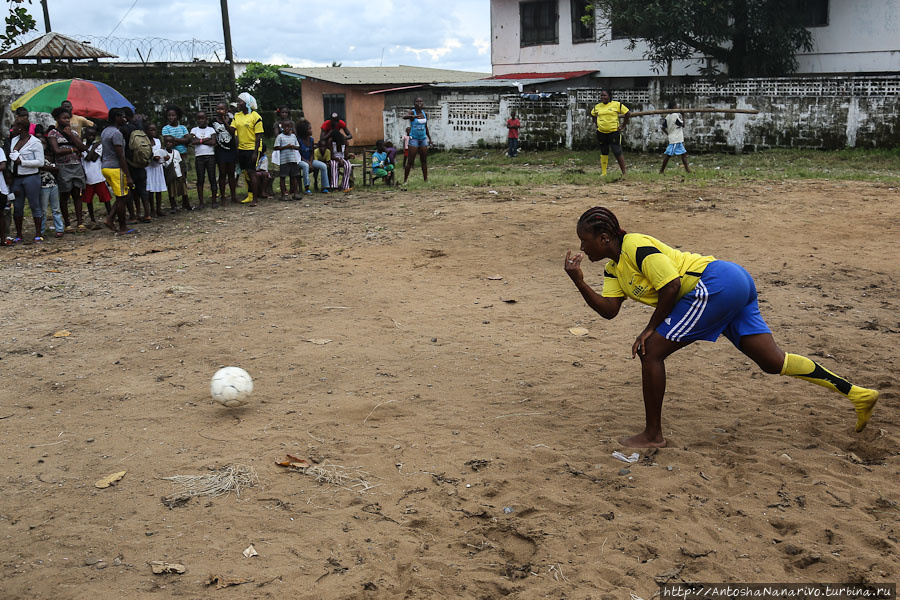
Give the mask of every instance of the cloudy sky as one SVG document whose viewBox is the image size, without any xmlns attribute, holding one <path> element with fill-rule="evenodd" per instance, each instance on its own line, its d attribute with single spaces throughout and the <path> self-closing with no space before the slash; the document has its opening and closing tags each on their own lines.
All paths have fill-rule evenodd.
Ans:
<svg viewBox="0 0 900 600">
<path fill-rule="evenodd" d="M 418 0 L 414 2 L 347 0 L 316 2 L 292 0 L 228 0 L 235 59 L 291 64 L 295 66 L 326 66 L 337 60 L 345 66 L 377 66 L 382 63 L 387 66 L 400 64 L 486 72 L 490 72 L 489 35 L 489 0 Z M 179 40 L 223 40 L 219 0 L 48 0 L 52 29 L 61 33 L 100 36 L 112 35 L 117 38 L 155 37 Z M 43 34 L 43 18 L 38 0 L 34 0 L 29 9 Z"/>
</svg>

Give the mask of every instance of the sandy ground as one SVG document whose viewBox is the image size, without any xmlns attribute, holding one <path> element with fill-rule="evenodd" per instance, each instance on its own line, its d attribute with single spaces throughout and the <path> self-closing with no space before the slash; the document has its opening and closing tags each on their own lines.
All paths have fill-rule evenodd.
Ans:
<svg viewBox="0 0 900 600">
<path fill-rule="evenodd" d="M 900 532 L 897 386 L 900 289 L 896 249 L 898 189 L 850 182 L 748 183 L 740 188 L 683 188 L 674 176 L 666 185 L 615 183 L 595 188 L 471 189 L 425 192 L 355 192 L 338 200 L 278 203 L 157 220 L 129 239 L 94 233 L 34 247 L 0 249 L 1 497 L 0 597 L 11 598 L 608 598 L 651 597 L 658 581 L 895 582 Z M 855 435 L 850 402 L 810 383 L 762 374 L 724 340 L 694 345 L 671 358 L 663 427 L 671 445 L 620 474 L 616 440 L 643 427 L 639 368 L 629 349 L 651 312 L 632 302 L 611 323 L 590 312 L 562 270 L 564 251 L 578 247 L 573 225 L 584 209 L 597 203 L 612 207 L 626 229 L 655 235 L 668 243 L 741 263 L 756 277 L 764 315 L 784 348 L 811 356 L 858 383 L 879 387 L 883 395 L 867 431 Z M 237 497 L 196 498 L 171 509 L 160 501 L 175 489 L 163 476 L 204 474 L 231 462 L 254 467 L 260 482 Z M 224 365 L 240 365 L 254 376 L 256 391 L 249 406 L 230 410 L 213 403 L 207 390 L 212 372 Z M 347 489 L 274 465 L 289 453 L 323 466 L 337 465 L 378 487 Z M 152 575 L 149 560 L 182 563 L 185 574 Z M 210 575 L 253 580 L 230 588 L 205 587 Z M 123 469 L 128 473 L 110 489 L 96 489 L 95 480 Z M 603 265 L 591 264 L 586 277 L 599 286 Z M 583 338 L 568 332 L 578 325 L 591 331 Z M 251 543 L 259 556 L 241 556 Z"/>
</svg>

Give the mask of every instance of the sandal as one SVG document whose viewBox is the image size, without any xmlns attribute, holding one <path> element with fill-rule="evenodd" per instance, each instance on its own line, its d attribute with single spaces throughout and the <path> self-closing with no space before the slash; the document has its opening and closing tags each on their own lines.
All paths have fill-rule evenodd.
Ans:
<svg viewBox="0 0 900 600">
<path fill-rule="evenodd" d="M 33 240 L 33 243 L 38 244 L 44 242 L 44 238 L 40 236 L 36 236 Z"/>
<path fill-rule="evenodd" d="M 141 223 L 148 223 L 152 222 L 152 221 L 151 217 L 147 216 L 143 217 L 139 217 L 138 220 Z"/>
<path fill-rule="evenodd" d="M 126 231 L 122 232 L 117 231 L 116 234 L 118 236 L 135 234 L 138 233 L 136 229 L 133 228 Z"/>
<path fill-rule="evenodd" d="M 64 231 L 66 233 L 75 233 L 75 231 L 76 231 L 74 227 L 70 225 L 66 225 L 68 226 L 65 226 Z"/>
<path fill-rule="evenodd" d="M 76 230 L 79 233 L 85 233 L 89 230 L 87 226 L 82 223 L 82 224 L 77 225 Z"/>
<path fill-rule="evenodd" d="M 64 234 L 63 232 L 55 232 L 55 234 L 54 234 L 57 239 L 60 238 L 61 238 L 65 235 Z"/>
</svg>

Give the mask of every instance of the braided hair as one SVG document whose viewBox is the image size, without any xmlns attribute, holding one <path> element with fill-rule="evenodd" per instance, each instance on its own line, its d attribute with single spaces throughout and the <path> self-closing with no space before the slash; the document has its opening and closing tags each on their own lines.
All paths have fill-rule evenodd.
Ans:
<svg viewBox="0 0 900 600">
<path fill-rule="evenodd" d="M 593 207 L 583 213 L 579 219 L 578 224 L 579 228 L 584 227 L 591 231 L 595 237 L 596 236 L 606 232 L 610 237 L 618 239 L 620 243 L 627 232 L 621 228 L 615 215 L 609 209 L 602 207 Z"/>
</svg>

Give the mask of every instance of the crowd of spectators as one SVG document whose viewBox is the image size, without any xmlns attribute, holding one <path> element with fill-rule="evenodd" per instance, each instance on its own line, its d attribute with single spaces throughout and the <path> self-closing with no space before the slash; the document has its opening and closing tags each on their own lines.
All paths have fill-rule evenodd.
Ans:
<svg viewBox="0 0 900 600">
<path fill-rule="evenodd" d="M 274 197 L 273 181 L 281 179 L 277 198 L 288 202 L 313 193 L 314 187 L 323 193 L 352 190 L 352 168 L 348 146 L 353 137 L 345 121 L 336 112 L 319 127 L 316 141 L 313 126 L 300 112 L 295 121 L 286 105 L 278 108 L 271 132 L 273 136 L 270 171 L 262 118 L 253 95 L 244 92 L 231 104 L 219 103 L 213 115 L 202 111 L 194 113 L 190 129 L 181 108 L 173 105 L 165 107 L 165 123 L 160 125 L 127 107 L 111 109 L 103 126 L 75 113 L 68 100 L 51 112 L 55 124 L 47 127 L 31 122 L 28 109 L 18 108 L 8 137 L 0 148 L 0 245 L 13 245 L 26 240 L 26 202 L 33 220 L 34 236 L 27 236 L 35 243 L 43 243 L 48 236 L 58 237 L 107 228 L 122 236 L 135 233 L 138 225 L 186 211 L 225 208 L 230 205 L 256 206 L 260 198 Z M 378 141 L 370 166 L 374 178 L 394 183 L 394 145 Z M 246 178 L 247 196 L 237 198 L 238 177 Z M 105 209 L 95 212 L 95 197 Z M 196 190 L 196 201 L 192 204 L 189 191 Z M 163 194 L 168 196 L 168 206 L 163 207 Z"/>
</svg>

